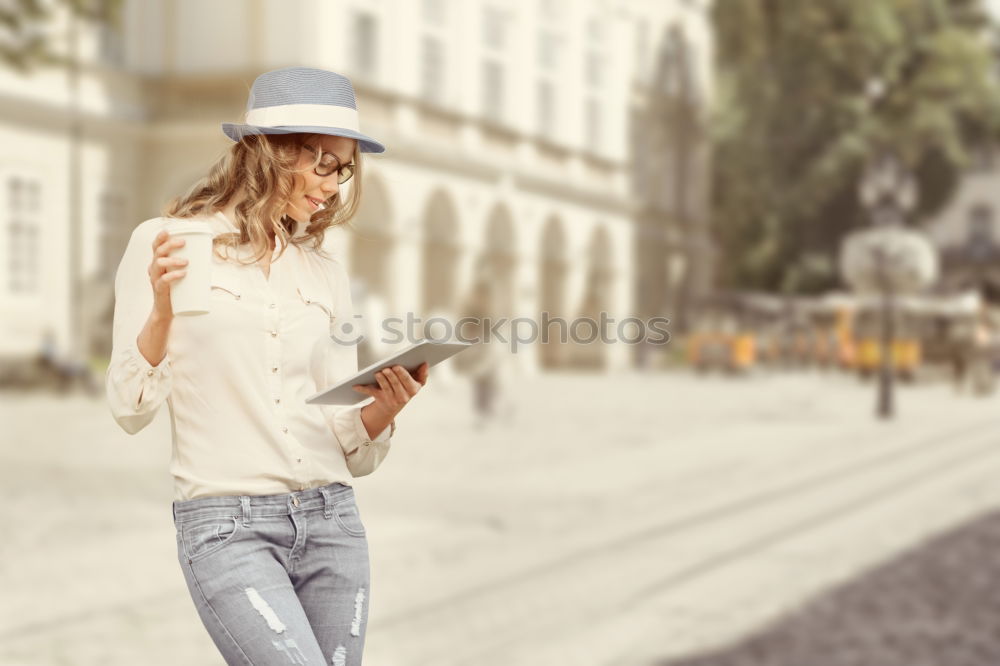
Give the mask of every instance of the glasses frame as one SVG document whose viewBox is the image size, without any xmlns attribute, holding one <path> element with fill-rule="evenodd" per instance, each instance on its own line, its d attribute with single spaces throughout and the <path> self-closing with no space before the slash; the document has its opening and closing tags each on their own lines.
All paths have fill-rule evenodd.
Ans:
<svg viewBox="0 0 1000 666">
<path fill-rule="evenodd" d="M 324 178 L 336 173 L 338 174 L 338 185 L 346 183 L 353 177 L 355 170 L 355 165 L 353 162 L 346 164 L 341 164 L 339 158 L 332 153 L 323 151 L 321 155 L 330 155 L 336 162 L 336 167 L 326 172 L 321 171 L 321 164 L 317 164 L 313 171 L 316 175 Z M 315 156 L 318 151 L 307 144 L 303 143 L 302 147 L 307 150 Z M 346 178 L 343 174 L 346 173 Z"/>
</svg>

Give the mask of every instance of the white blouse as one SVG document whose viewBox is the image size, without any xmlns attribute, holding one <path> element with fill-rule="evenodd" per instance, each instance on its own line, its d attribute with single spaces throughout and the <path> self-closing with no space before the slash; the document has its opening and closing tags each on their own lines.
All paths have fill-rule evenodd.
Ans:
<svg viewBox="0 0 1000 666">
<path fill-rule="evenodd" d="M 222 495 L 251 495 L 285 493 L 337 482 L 350 484 L 350 478 L 371 473 L 388 453 L 394 422 L 372 441 L 362 421 L 360 408 L 374 399 L 347 407 L 307 405 L 305 398 L 357 372 L 357 347 L 332 340 L 333 327 L 353 319 L 348 275 L 340 263 L 309 248 L 290 244 L 280 258 L 273 258 L 267 278 L 259 265 L 242 265 L 213 256 L 210 314 L 174 317 L 170 327 L 166 357 L 154 367 L 138 351 L 137 338 L 153 308 L 153 295 L 147 272 L 155 236 L 172 222 L 171 218 L 153 218 L 135 228 L 116 274 L 112 356 L 106 377 L 107 399 L 116 422 L 132 435 L 150 423 L 164 400 L 169 408 L 172 436 L 171 472 L 174 478 L 175 500 Z M 216 235 L 237 230 L 222 212 L 204 217 Z M 298 223 L 294 236 L 303 236 L 305 224 Z M 246 245 L 241 248 L 242 258 L 251 255 Z"/>
</svg>

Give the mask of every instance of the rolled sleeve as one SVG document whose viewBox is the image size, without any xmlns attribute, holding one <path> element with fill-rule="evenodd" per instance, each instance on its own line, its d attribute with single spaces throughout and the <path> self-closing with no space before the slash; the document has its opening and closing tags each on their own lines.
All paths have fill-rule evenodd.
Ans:
<svg viewBox="0 0 1000 666">
<path fill-rule="evenodd" d="M 135 344 L 122 350 L 118 359 L 109 365 L 106 377 L 106 388 L 108 403 L 112 414 L 118 424 L 129 434 L 135 434 L 151 422 L 160 406 L 169 395 L 172 384 L 172 371 L 169 356 L 153 367 L 138 350 Z"/>
<path fill-rule="evenodd" d="M 153 307 L 153 297 L 146 270 L 152 257 L 152 242 L 162 225 L 162 217 L 141 223 L 133 232 L 115 277 L 115 300 L 111 359 L 106 375 L 106 396 L 111 413 L 117 423 L 129 434 L 135 434 L 151 422 L 159 408 L 169 395 L 172 384 L 172 373 L 169 355 L 156 366 L 151 365 L 139 352 L 136 340 Z"/>
<path fill-rule="evenodd" d="M 332 428 L 344 453 L 348 468 L 353 477 L 365 476 L 372 473 L 381 463 L 388 453 L 391 445 L 391 437 L 395 430 L 394 421 L 374 438 L 370 437 L 361 417 L 362 406 L 353 406 L 334 410 L 331 419 Z"/>
</svg>

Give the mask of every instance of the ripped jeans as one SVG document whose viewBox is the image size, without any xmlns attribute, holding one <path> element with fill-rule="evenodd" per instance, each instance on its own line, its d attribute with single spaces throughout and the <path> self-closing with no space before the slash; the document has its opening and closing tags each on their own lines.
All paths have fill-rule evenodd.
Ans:
<svg viewBox="0 0 1000 666">
<path fill-rule="evenodd" d="M 368 545 L 352 487 L 334 482 L 320 487 L 286 494 L 197 498 L 173 503 L 178 557 L 191 595 L 203 623 L 228 664 L 264 666 L 308 664 L 342 666 L 361 664 L 367 622 L 370 578 Z"/>
</svg>

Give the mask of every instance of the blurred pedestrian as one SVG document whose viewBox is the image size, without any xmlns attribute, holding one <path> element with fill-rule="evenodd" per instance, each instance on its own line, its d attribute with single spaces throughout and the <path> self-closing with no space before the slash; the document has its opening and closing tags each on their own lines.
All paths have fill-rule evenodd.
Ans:
<svg viewBox="0 0 1000 666">
<path fill-rule="evenodd" d="M 427 363 L 412 375 L 399 365 L 379 372 L 376 385 L 354 387 L 372 399 L 359 406 L 338 408 L 305 404 L 311 394 L 357 372 L 357 347 L 331 340 L 334 324 L 353 320 L 349 280 L 342 266 L 321 249 L 328 228 L 351 219 L 359 204 L 362 153 L 383 152 L 383 145 L 360 132 L 351 81 L 335 72 L 293 66 L 263 74 L 252 84 L 245 124 L 222 125 L 234 145 L 189 192 L 170 203 L 164 217 L 147 220 L 134 231 L 117 272 L 112 357 L 107 374 L 107 396 L 115 420 L 130 434 L 147 426 L 165 401 L 170 411 L 177 553 L 196 611 L 228 664 L 361 663 L 370 599 L 368 545 L 350 479 L 374 472 L 388 452 L 396 416 L 427 381 Z M 170 255 L 185 242 L 169 233 L 179 218 L 204 220 L 213 231 L 211 312 L 175 319 L 171 303 L 171 285 L 184 277 L 187 260 Z M 357 175 L 346 198 L 339 187 Z"/>
<path fill-rule="evenodd" d="M 464 324 L 459 331 L 464 338 L 477 340 L 477 343 L 454 358 L 455 370 L 469 378 L 472 387 L 474 424 L 478 428 L 484 427 L 495 415 L 499 389 L 499 371 L 501 350 L 498 342 L 490 339 L 492 291 L 487 278 L 481 277 L 474 285 L 467 299 L 463 319 Z"/>
<path fill-rule="evenodd" d="M 67 393 L 77 388 L 90 395 L 97 395 L 100 391 L 100 387 L 87 363 L 81 360 L 78 361 L 61 354 L 58 347 L 55 332 L 50 326 L 43 333 L 39 351 L 36 360 L 36 381 L 43 387 L 56 387 L 59 393 Z"/>
<path fill-rule="evenodd" d="M 424 318 L 420 333 L 423 339 L 432 340 L 443 342 L 453 341 L 455 337 L 456 318 L 450 310 L 443 308 L 437 308 Z M 454 365 L 454 358 L 450 358 L 435 365 L 430 371 L 435 380 L 436 390 L 448 390 L 458 382 Z"/>
<path fill-rule="evenodd" d="M 966 384 L 969 364 L 971 355 L 971 342 L 967 332 L 967 328 L 961 320 L 952 320 L 948 330 L 948 354 L 952 370 L 952 381 L 956 393 L 962 393 Z"/>
<path fill-rule="evenodd" d="M 989 395 L 995 390 L 995 380 L 992 368 L 992 347 L 993 335 L 991 323 L 984 309 L 977 318 L 973 333 L 973 343 L 971 353 L 971 384 L 973 393 L 977 395 Z"/>
</svg>

